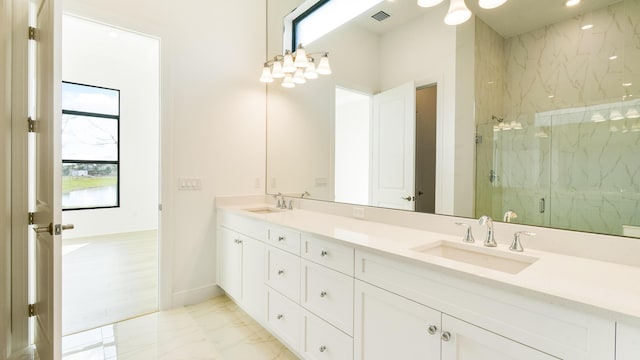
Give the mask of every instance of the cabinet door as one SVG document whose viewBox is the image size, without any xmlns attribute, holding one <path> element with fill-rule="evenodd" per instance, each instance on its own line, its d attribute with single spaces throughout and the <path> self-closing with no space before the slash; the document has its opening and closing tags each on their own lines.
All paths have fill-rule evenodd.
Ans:
<svg viewBox="0 0 640 360">
<path fill-rule="evenodd" d="M 616 360 L 636 360 L 640 359 L 640 328 L 634 327 L 625 324 L 617 323 L 616 350 Z"/>
<path fill-rule="evenodd" d="M 238 234 L 224 227 L 220 227 L 217 244 L 218 258 L 218 285 L 225 290 L 227 294 L 238 301 L 242 298 L 242 240 Z"/>
<path fill-rule="evenodd" d="M 557 358 L 478 327 L 444 314 L 442 316 L 442 360 L 548 360 Z"/>
<path fill-rule="evenodd" d="M 254 239 L 246 237 L 242 237 L 242 306 L 246 312 L 261 323 L 265 321 L 266 305 L 266 290 L 264 284 L 265 276 L 264 247 L 263 243 Z"/>
<path fill-rule="evenodd" d="M 361 360 L 417 359 L 424 360 L 440 360 L 440 331 L 441 313 L 407 299 L 360 281 L 356 281 L 354 325 L 354 359 Z M 432 329 L 433 335 L 429 331 L 430 325 Z"/>
</svg>

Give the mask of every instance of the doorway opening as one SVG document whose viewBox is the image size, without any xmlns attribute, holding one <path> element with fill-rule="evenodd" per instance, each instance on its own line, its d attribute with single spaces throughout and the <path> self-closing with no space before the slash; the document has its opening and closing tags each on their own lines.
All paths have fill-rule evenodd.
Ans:
<svg viewBox="0 0 640 360">
<path fill-rule="evenodd" d="M 436 147 L 437 99 L 437 85 L 434 84 L 416 88 L 416 141 L 415 174 L 415 212 L 435 213 L 436 175 Z"/>
<path fill-rule="evenodd" d="M 159 39 L 69 14 L 64 14 L 62 25 L 62 144 L 63 223 L 73 223 L 76 229 L 64 233 L 62 241 L 62 334 L 66 335 L 102 326 L 158 310 L 159 279 L 158 242 L 160 94 Z"/>
</svg>

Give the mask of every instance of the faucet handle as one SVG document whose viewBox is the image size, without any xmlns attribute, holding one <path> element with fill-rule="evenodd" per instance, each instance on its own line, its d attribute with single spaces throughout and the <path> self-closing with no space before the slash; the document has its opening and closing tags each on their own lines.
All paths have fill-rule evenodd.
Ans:
<svg viewBox="0 0 640 360">
<path fill-rule="evenodd" d="M 472 233 L 472 229 L 470 225 L 465 223 L 460 222 L 456 222 L 455 224 L 466 228 L 466 232 L 463 238 L 463 242 L 469 243 L 473 243 L 476 241 L 475 240 Z"/>
<path fill-rule="evenodd" d="M 517 231 L 519 232 L 515 232 L 513 237 L 513 241 L 510 247 L 509 246 L 509 250 L 517 252 L 521 252 L 524 250 L 521 243 L 520 236 L 522 235 L 531 236 L 535 236 L 536 234 L 537 233 L 526 231 Z"/>
</svg>

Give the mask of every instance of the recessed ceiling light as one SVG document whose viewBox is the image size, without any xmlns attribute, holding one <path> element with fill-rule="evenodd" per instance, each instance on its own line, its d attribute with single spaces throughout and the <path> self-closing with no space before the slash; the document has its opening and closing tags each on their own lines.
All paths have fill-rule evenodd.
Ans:
<svg viewBox="0 0 640 360">
<path fill-rule="evenodd" d="M 614 60 L 618 58 L 618 56 L 617 55 L 613 55 L 609 57 L 609 60 Z"/>
<path fill-rule="evenodd" d="M 580 0 L 567 0 L 565 4 L 568 7 L 570 7 L 578 5 L 580 2 Z"/>
<path fill-rule="evenodd" d="M 580 28 L 583 30 L 588 30 L 593 28 L 595 26 L 592 24 L 588 24 L 584 25 Z"/>
</svg>

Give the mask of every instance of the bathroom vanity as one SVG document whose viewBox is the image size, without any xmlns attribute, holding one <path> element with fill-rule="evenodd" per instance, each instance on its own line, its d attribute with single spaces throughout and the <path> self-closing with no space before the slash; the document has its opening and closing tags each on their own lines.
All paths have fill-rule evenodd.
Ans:
<svg viewBox="0 0 640 360">
<path fill-rule="evenodd" d="M 564 255 L 527 248 L 521 253 L 509 251 L 508 245 L 500 244 L 495 248 L 484 247 L 479 233 L 474 244 L 463 243 L 462 236 L 432 232 L 298 209 L 281 211 L 268 204 L 246 204 L 242 205 L 217 205 L 218 238 L 217 243 L 218 284 L 236 303 L 303 359 L 528 359 L 627 360 L 640 358 L 640 302 L 640 268 Z"/>
</svg>

